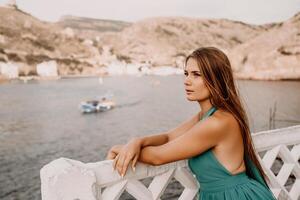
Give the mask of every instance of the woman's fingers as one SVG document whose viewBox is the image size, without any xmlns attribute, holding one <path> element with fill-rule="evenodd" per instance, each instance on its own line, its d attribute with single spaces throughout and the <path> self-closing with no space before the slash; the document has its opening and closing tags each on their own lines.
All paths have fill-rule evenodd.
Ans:
<svg viewBox="0 0 300 200">
<path fill-rule="evenodd" d="M 117 169 L 118 173 L 123 177 L 125 174 L 131 161 L 132 161 L 132 167 L 133 171 L 135 171 L 135 167 L 137 160 L 138 160 L 141 148 L 141 144 L 140 141 L 135 139 L 136 140 L 132 140 L 125 145 L 116 145 L 111 148 L 111 152 L 117 154 L 116 156 L 112 154 L 112 153 L 108 155 L 108 158 L 114 158 L 113 167 L 114 170 Z"/>
<path fill-rule="evenodd" d="M 125 174 L 127 170 L 129 163 L 132 159 L 133 158 L 127 157 L 125 160 L 121 169 L 121 176 L 123 177 Z"/>
<path fill-rule="evenodd" d="M 137 154 L 136 154 L 132 162 L 132 168 L 135 173 L 135 169 L 136 163 L 138 159 L 139 155 Z"/>
<path fill-rule="evenodd" d="M 110 151 L 107 155 L 106 160 L 112 160 L 118 155 L 114 152 Z"/>
<path fill-rule="evenodd" d="M 117 162 L 116 167 L 119 174 L 120 175 L 122 176 L 122 170 L 125 160 L 125 156 L 121 155 L 120 156 Z"/>
<path fill-rule="evenodd" d="M 125 176 L 126 172 L 131 161 L 133 161 L 133 159 L 137 160 L 136 157 L 136 156 L 122 155 L 118 154 L 116 159 L 114 161 L 114 169 L 116 168 L 119 174 L 123 177 Z"/>
</svg>

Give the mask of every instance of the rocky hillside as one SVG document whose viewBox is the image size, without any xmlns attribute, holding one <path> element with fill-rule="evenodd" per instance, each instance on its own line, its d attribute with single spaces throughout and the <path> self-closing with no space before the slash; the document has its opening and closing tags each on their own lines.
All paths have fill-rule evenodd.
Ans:
<svg viewBox="0 0 300 200">
<path fill-rule="evenodd" d="M 119 60 L 129 63 L 149 63 L 153 66 L 182 66 L 183 59 L 193 50 L 202 46 L 216 46 L 225 51 L 229 56 L 237 76 L 241 78 L 260 79 L 300 79 L 299 65 L 300 47 L 300 13 L 285 22 L 268 24 L 259 26 L 247 24 L 241 22 L 222 19 L 203 19 L 180 17 L 157 17 L 145 19 L 132 24 L 123 22 L 71 17 L 65 17 L 58 23 L 43 22 L 17 9 L 0 7 L 0 62 L 11 62 L 18 63 L 22 75 L 34 74 L 36 64 L 44 61 L 53 60 L 57 61 L 60 75 L 85 74 L 94 74 L 115 60 Z"/>
<path fill-rule="evenodd" d="M 104 34 L 101 38 L 102 44 L 111 46 L 114 53 L 133 62 L 145 62 L 150 61 L 154 66 L 167 65 L 173 65 L 171 66 L 181 65 L 181 59 L 194 49 L 203 46 L 216 46 L 226 51 L 226 52 L 235 47 L 246 42 L 264 32 L 269 28 L 262 26 L 249 25 L 239 22 L 227 20 L 216 20 L 200 19 L 180 17 L 166 17 L 162 18 L 158 17 L 156 18 L 149 18 L 138 22 L 118 33 L 110 33 Z"/>
<path fill-rule="evenodd" d="M 268 31 L 262 33 L 258 36 L 244 43 L 237 46 L 230 51 L 230 56 L 232 64 L 239 77 L 249 79 L 264 79 L 268 80 L 273 79 L 300 79 L 300 12 L 290 19 L 284 22 L 276 24 L 269 28 Z"/>
<path fill-rule="evenodd" d="M 43 22 L 37 19 L 32 16 L 17 9 L 15 9 L 0 7 L 0 61 L 4 62 L 8 62 L 8 61 L 16 63 L 20 66 L 20 71 L 21 75 L 26 75 L 35 74 L 35 66 L 39 63 L 50 60 L 56 60 L 59 65 L 59 74 L 74 74 L 92 71 L 93 67 L 92 63 L 89 61 L 98 53 L 95 53 L 94 49 L 89 48 L 85 43 L 84 39 L 77 37 L 72 32 L 68 31 L 57 25 L 52 23 Z"/>
<path fill-rule="evenodd" d="M 114 20 L 94 19 L 90 18 L 73 16 L 67 15 L 68 16 L 64 16 L 56 23 L 59 25 L 65 28 L 71 28 L 78 34 L 82 37 L 88 38 L 92 38 L 97 36 L 100 34 L 98 33 L 107 32 L 119 32 L 123 30 L 124 28 L 128 27 L 132 24 L 128 22 Z"/>
</svg>

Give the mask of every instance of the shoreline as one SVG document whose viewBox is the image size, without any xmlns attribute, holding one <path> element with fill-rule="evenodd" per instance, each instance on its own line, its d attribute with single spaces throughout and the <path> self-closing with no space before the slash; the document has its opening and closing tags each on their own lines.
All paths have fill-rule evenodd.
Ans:
<svg viewBox="0 0 300 200">
<path fill-rule="evenodd" d="M 125 76 L 138 77 L 148 76 L 161 77 L 166 76 L 181 75 L 183 74 L 171 74 L 167 75 L 149 74 L 126 74 L 118 75 L 110 74 L 106 74 L 104 75 L 72 75 L 54 76 L 50 77 L 34 76 L 20 76 L 16 78 L 8 78 L 0 75 L 0 84 L 7 83 L 14 81 L 22 81 L 26 83 L 30 81 L 53 81 L 61 79 L 71 79 L 90 78 L 100 78 Z M 243 77 L 235 76 L 235 80 L 248 81 L 283 81 L 281 82 L 290 81 L 296 82 L 300 81 L 300 78 L 285 78 L 271 79 L 247 78 Z"/>
</svg>

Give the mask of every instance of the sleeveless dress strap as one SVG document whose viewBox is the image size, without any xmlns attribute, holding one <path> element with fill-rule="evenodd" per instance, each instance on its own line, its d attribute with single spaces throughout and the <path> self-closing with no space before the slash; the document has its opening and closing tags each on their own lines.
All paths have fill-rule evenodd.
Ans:
<svg viewBox="0 0 300 200">
<path fill-rule="evenodd" d="M 200 120 L 200 121 L 205 119 L 213 114 L 213 113 L 217 110 L 214 106 L 210 108 L 203 116 Z"/>
</svg>

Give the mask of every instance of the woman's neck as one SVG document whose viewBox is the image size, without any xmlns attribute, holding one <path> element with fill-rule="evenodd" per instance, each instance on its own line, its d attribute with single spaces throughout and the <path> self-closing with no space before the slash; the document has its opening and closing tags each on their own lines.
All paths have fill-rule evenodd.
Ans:
<svg viewBox="0 0 300 200">
<path fill-rule="evenodd" d="M 199 103 L 201 108 L 200 117 L 201 119 L 205 114 L 206 113 L 213 107 L 213 106 L 208 98 L 207 100 L 200 102 Z"/>
</svg>

